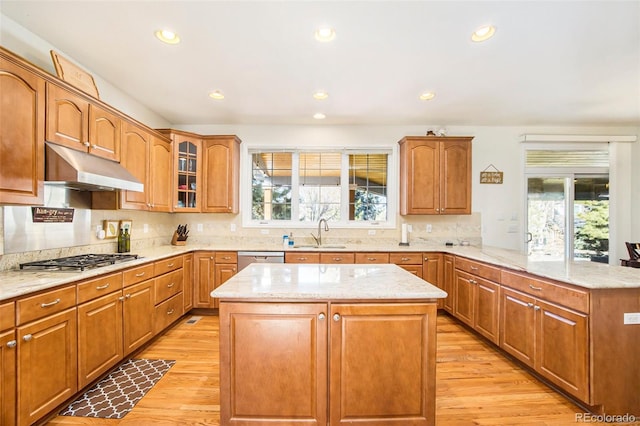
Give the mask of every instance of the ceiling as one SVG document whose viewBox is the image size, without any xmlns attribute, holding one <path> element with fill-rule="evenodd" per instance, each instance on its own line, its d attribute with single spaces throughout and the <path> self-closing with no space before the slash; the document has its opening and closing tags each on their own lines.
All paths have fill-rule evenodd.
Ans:
<svg viewBox="0 0 640 426">
<path fill-rule="evenodd" d="M 58 1 L 1 1 L 0 12 L 50 43 L 66 55 L 142 103 L 174 125 L 194 124 L 451 125 L 640 125 L 640 1 L 408 1 Z M 486 23 L 497 26 L 495 37 L 481 44 L 470 41 L 471 32 Z M 154 36 L 155 30 L 171 28 L 182 38 L 178 45 L 161 44 Z M 336 38 L 330 43 L 316 42 L 313 32 L 323 24 L 335 28 Z M 320 102 L 311 96 L 318 89 L 327 90 L 329 98 Z M 437 93 L 432 101 L 422 101 L 417 98 L 424 90 Z M 207 96 L 213 90 L 221 91 L 226 98 L 219 102 Z M 323 121 L 311 118 L 318 111 L 327 115 Z"/>
</svg>

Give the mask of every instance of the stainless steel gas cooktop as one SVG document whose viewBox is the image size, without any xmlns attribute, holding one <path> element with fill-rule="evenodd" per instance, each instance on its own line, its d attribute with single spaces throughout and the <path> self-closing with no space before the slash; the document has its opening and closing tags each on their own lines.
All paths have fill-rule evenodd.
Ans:
<svg viewBox="0 0 640 426">
<path fill-rule="evenodd" d="M 137 259 L 139 255 L 133 254 L 86 254 L 81 255 L 24 263 L 20 264 L 20 269 L 39 270 L 74 270 L 83 271 L 86 269 L 108 266 L 113 264 Z"/>
</svg>

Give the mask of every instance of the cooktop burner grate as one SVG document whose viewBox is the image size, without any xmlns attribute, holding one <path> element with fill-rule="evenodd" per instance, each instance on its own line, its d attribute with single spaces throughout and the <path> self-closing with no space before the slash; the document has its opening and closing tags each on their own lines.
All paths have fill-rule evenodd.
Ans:
<svg viewBox="0 0 640 426">
<path fill-rule="evenodd" d="M 139 255 L 133 254 L 87 254 L 85 255 L 79 255 L 48 260 L 44 260 L 25 263 L 20 264 L 20 269 L 51 270 L 76 270 L 83 271 L 86 269 L 112 265 L 113 264 L 127 261 L 137 259 Z"/>
</svg>

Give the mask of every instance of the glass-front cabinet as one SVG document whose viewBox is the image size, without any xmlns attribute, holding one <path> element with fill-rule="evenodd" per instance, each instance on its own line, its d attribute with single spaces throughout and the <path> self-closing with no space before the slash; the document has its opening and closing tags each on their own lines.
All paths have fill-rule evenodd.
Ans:
<svg viewBox="0 0 640 426">
<path fill-rule="evenodd" d="M 178 212 L 197 212 L 201 211 L 202 177 L 201 165 L 202 161 L 202 139 L 197 135 L 186 132 L 182 132 L 174 130 L 168 130 L 162 129 L 162 133 L 170 136 L 173 142 L 174 161 L 173 200 L 173 211 Z"/>
</svg>

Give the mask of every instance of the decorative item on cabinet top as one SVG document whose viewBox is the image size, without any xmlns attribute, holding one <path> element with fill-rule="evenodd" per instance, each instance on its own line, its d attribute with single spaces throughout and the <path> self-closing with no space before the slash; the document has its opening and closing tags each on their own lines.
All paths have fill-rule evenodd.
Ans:
<svg viewBox="0 0 640 426">
<path fill-rule="evenodd" d="M 56 72 L 57 76 L 63 80 L 97 99 L 99 99 L 98 89 L 92 75 L 51 49 L 50 52 Z"/>
</svg>

